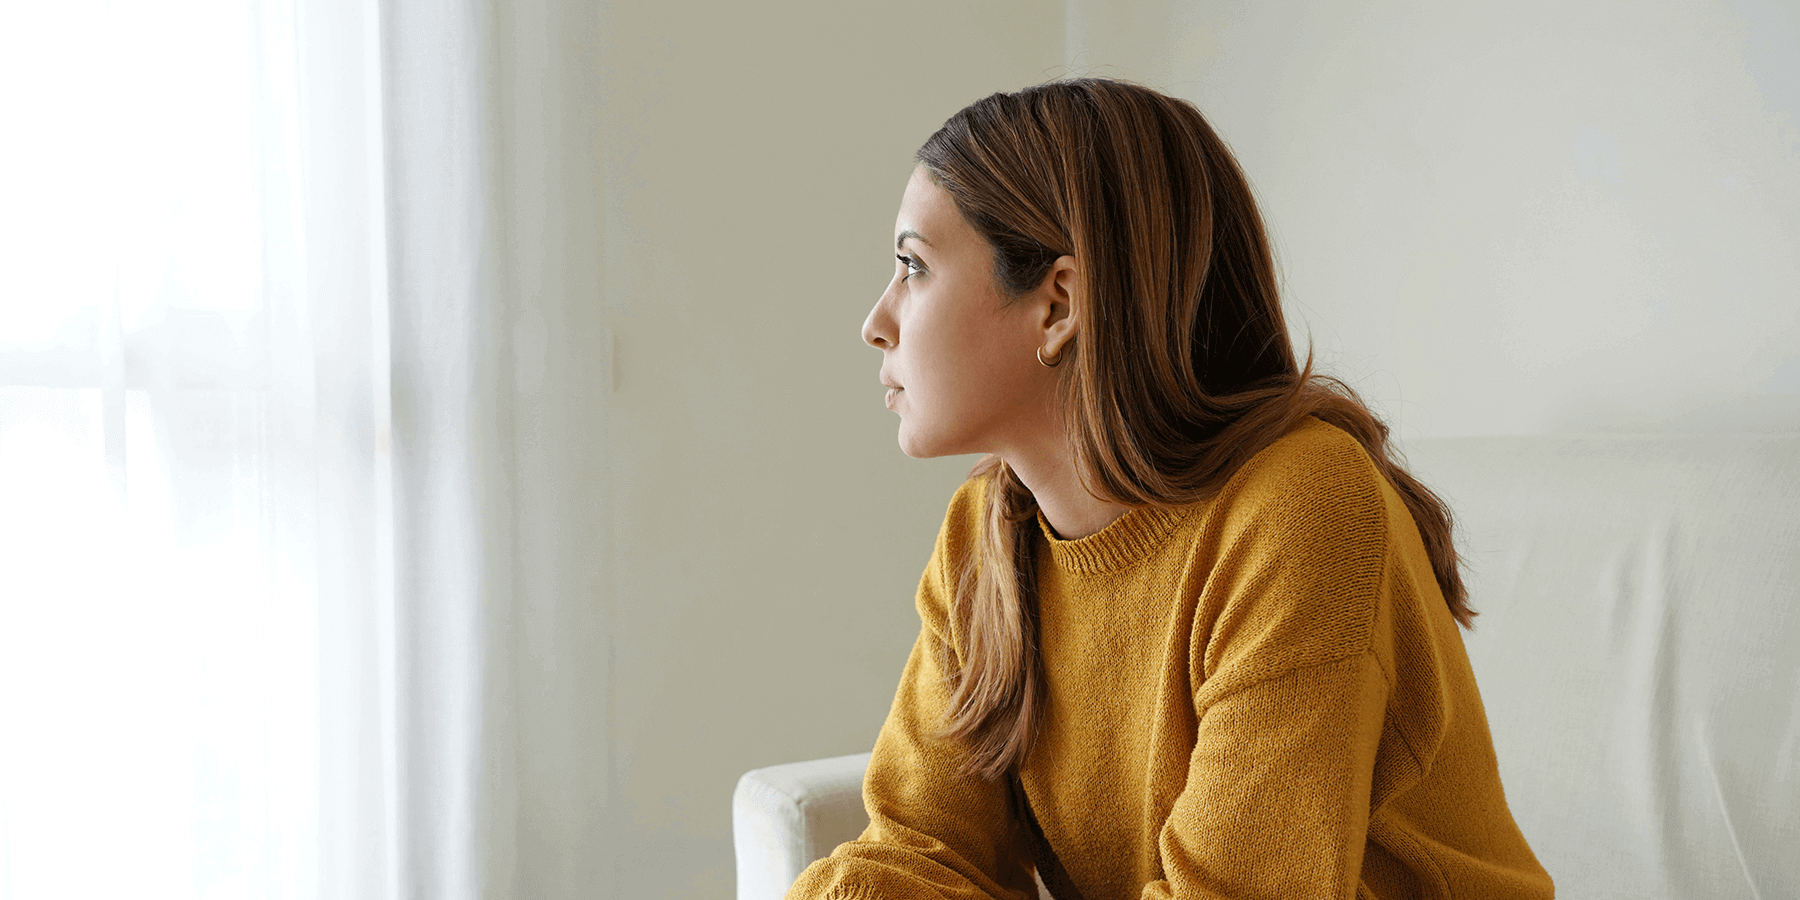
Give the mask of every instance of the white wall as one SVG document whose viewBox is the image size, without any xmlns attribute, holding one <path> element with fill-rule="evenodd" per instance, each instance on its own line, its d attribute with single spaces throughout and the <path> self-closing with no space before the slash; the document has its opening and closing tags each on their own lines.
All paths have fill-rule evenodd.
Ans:
<svg viewBox="0 0 1800 900">
<path fill-rule="evenodd" d="M 1479 4 L 1397 0 L 1280 3 L 1068 0 L 1067 43 L 1075 68 L 1138 78 L 1195 101 L 1235 149 L 1257 188 L 1278 243 L 1292 325 L 1302 340 L 1308 325 L 1323 362 L 1364 389 L 1409 437 L 1595 430 L 1800 430 L 1800 7 L 1789 0 L 1682 2 L 1516 0 Z"/>
<path fill-rule="evenodd" d="M 917 146 L 948 116 L 977 97 L 1055 77 L 1063 43 L 1061 3 L 732 3 L 512 0 L 498 5 L 502 163 L 516 374 L 519 641 L 516 710 L 520 800 L 510 894 L 522 898 L 729 897 L 735 889 L 729 809 L 737 776 L 754 767 L 869 749 L 918 626 L 912 598 L 948 499 L 974 459 L 911 461 L 896 448 L 896 419 L 883 407 L 878 352 L 860 343 L 860 323 L 892 274 L 892 224 Z"/>
</svg>

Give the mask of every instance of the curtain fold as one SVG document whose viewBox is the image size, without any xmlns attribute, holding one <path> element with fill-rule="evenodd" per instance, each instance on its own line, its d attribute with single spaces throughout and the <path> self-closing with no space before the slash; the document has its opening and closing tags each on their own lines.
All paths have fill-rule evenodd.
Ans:
<svg viewBox="0 0 1800 900">
<path fill-rule="evenodd" d="M 462 898 L 510 896 L 515 803 L 511 598 L 513 524 L 509 320 L 496 285 L 488 10 L 482 5 L 344 0 L 178 0 L 150 5 L 74 1 L 12 5 L 0 14 L 0 112 L 10 124 L 0 163 L 0 443 L 0 777 L 0 900 L 79 897 Z"/>
<path fill-rule="evenodd" d="M 473 0 L 445 3 L 392 0 L 383 4 L 383 72 L 387 156 L 396 537 L 396 614 L 399 692 L 407 701 L 399 722 L 401 870 L 406 896 L 452 899 L 510 895 L 511 826 L 515 820 L 511 658 L 512 424 L 504 390 L 511 370 L 508 317 L 499 304 L 493 186 L 485 8 Z"/>
</svg>

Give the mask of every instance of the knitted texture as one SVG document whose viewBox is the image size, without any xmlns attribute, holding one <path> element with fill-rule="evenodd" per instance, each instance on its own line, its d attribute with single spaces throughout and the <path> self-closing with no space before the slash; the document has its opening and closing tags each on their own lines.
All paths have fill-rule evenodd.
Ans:
<svg viewBox="0 0 1800 900">
<path fill-rule="evenodd" d="M 1407 508 L 1354 439 L 1330 425 L 1312 419 L 1250 460 L 1212 500 L 1185 508 L 1132 510 L 1092 537 L 1064 542 L 1039 519 L 1039 609 L 1050 709 L 1020 776 L 1043 832 L 1085 900 L 1140 898 L 1544 898 L 1553 888 L 1506 807 L 1486 718 L 1466 653 Z M 1009 812 L 1005 783 L 958 775 L 962 748 L 941 736 L 948 694 L 937 648 L 964 646 L 950 610 L 958 569 L 977 548 L 985 484 L 971 480 L 954 497 L 917 595 L 922 628 L 870 761 L 863 792 L 871 823 L 863 835 L 810 866 L 787 894 L 790 899 L 1034 897 L 1035 888 L 1022 827 Z"/>
</svg>

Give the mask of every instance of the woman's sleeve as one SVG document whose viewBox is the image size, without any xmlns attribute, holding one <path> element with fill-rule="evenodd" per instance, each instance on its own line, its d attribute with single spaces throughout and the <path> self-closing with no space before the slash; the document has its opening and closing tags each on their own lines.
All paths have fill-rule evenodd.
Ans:
<svg viewBox="0 0 1800 900">
<path fill-rule="evenodd" d="M 973 492 L 966 486 L 952 506 L 916 597 L 922 626 L 906 664 L 893 704 L 876 742 L 864 783 L 864 800 L 871 822 L 863 834 L 807 868 L 789 891 L 787 900 L 862 900 L 866 898 L 1034 898 L 1035 883 L 1020 842 L 1022 837 L 1008 806 L 1007 784 L 959 774 L 963 753 L 959 744 L 939 737 L 948 696 L 942 666 L 950 643 L 948 557 L 952 537 L 964 536 Z"/>
<path fill-rule="evenodd" d="M 1195 637 L 1197 739 L 1189 758 L 1187 780 L 1158 836 L 1164 878 L 1144 886 L 1143 899 L 1190 898 L 1349 900 L 1357 894 L 1373 805 L 1419 777 L 1417 758 L 1388 712 L 1397 698 L 1393 679 L 1395 595 L 1410 592 L 1411 568 L 1395 553 L 1390 524 L 1397 503 L 1366 464 L 1302 469 L 1260 482 L 1269 489 L 1242 502 L 1225 529 L 1218 565 L 1211 573 L 1200 605 L 1217 613 Z M 1403 687 L 1401 693 L 1438 689 L 1429 675 Z"/>
</svg>

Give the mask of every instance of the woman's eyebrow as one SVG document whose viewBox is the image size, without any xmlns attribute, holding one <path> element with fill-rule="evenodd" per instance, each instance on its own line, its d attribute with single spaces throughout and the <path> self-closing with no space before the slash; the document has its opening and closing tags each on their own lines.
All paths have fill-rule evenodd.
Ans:
<svg viewBox="0 0 1800 900">
<path fill-rule="evenodd" d="M 896 250 L 903 249 L 904 242 L 908 239 L 914 239 L 927 246 L 931 246 L 929 241 L 915 231 L 909 229 L 901 231 L 897 236 L 896 241 Z"/>
</svg>

